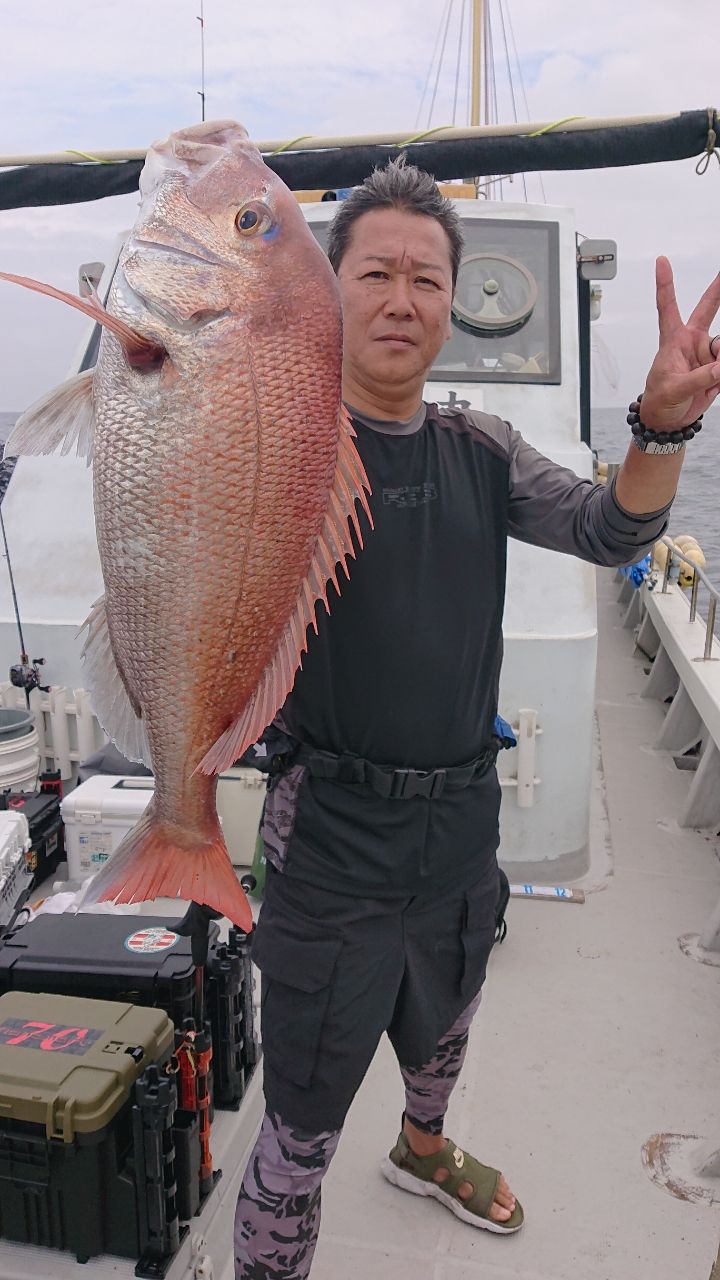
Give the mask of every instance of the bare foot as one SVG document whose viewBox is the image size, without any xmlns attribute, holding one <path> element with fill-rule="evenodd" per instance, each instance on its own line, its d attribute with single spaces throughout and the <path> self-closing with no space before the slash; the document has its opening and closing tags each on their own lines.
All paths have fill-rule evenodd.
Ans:
<svg viewBox="0 0 720 1280">
<path fill-rule="evenodd" d="M 435 1154 L 447 1145 L 447 1139 L 441 1136 L 429 1135 L 419 1130 L 406 1119 L 403 1126 L 404 1132 L 413 1153 L 420 1157 Z M 506 1221 L 511 1217 L 516 1205 L 516 1201 L 505 1178 L 501 1174 L 494 1199 L 487 1216 L 493 1221 L 501 1223 Z M 461 1200 L 469 1200 L 474 1193 L 475 1189 L 472 1183 L 463 1181 L 458 1190 L 458 1195 Z M 450 1171 L 441 1167 L 434 1175 L 434 1181 L 441 1186 L 450 1176 Z"/>
</svg>

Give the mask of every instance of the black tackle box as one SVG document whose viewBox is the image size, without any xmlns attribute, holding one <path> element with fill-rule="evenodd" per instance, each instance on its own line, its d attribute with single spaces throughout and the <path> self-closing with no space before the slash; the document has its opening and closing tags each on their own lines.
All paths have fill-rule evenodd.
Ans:
<svg viewBox="0 0 720 1280">
<path fill-rule="evenodd" d="M 0 1236 L 13 1241 L 74 1252 L 80 1263 L 102 1252 L 139 1259 L 136 1275 L 160 1275 L 177 1249 L 181 1238 L 176 1204 L 175 1151 L 172 1130 L 177 1097 L 174 1078 L 164 1071 L 172 1056 L 175 1031 L 165 1011 L 116 1002 L 14 991 L 0 997 Z"/>
<path fill-rule="evenodd" d="M 20 812 L 26 817 L 29 827 L 30 849 L 27 855 L 27 863 L 33 874 L 33 885 L 37 886 L 52 875 L 65 856 L 64 837 L 64 825 L 62 820 L 59 794 L 54 791 L 41 791 L 37 793 L 7 792 L 0 794 L 0 808 Z"/>
<path fill-rule="evenodd" d="M 177 935 L 166 918 L 138 915 L 51 913 L 40 915 L 0 941 L 0 992 L 14 990 L 71 994 L 76 992 L 88 997 L 123 1001 L 164 1009 L 179 1032 L 195 1013 L 196 985 L 190 938 Z M 208 961 L 205 972 L 205 1003 L 212 1030 L 213 1105 L 218 1109 L 236 1109 L 258 1057 L 253 1018 L 251 965 L 246 935 L 233 929 L 227 942 L 220 943 L 218 925 L 210 925 Z"/>
</svg>

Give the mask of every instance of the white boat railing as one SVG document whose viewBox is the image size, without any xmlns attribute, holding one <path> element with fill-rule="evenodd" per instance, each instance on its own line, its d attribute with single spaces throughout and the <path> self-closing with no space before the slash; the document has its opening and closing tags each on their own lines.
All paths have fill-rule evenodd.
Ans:
<svg viewBox="0 0 720 1280">
<path fill-rule="evenodd" d="M 626 605 L 623 625 L 636 631 L 636 646 L 653 661 L 641 695 L 669 705 L 655 749 L 670 755 L 680 767 L 688 770 L 692 778 L 684 806 L 677 820 L 680 826 L 720 833 L 720 643 L 714 633 L 720 590 L 693 561 L 664 537 L 668 552 L 663 574 L 653 573 L 640 588 L 621 575 L 620 602 Z M 720 901 L 698 939 L 701 949 L 720 953 Z M 677 581 L 681 562 L 694 572 L 689 603 Z M 698 599 L 701 585 L 708 591 L 707 619 L 698 617 Z"/>
<path fill-rule="evenodd" d="M 82 689 L 74 690 L 70 699 L 64 686 L 53 686 L 46 692 L 36 688 L 29 694 L 29 709 L 33 713 L 39 742 L 40 772 L 49 769 L 60 770 L 62 780 L 66 781 L 73 777 L 74 767 L 91 755 L 106 741 L 92 709 L 89 692 Z M 27 709 L 25 691 L 5 681 L 0 686 L 0 706 L 9 709 Z"/>
<path fill-rule="evenodd" d="M 674 545 L 671 539 L 665 535 L 661 541 L 669 549 L 663 575 L 662 593 L 667 594 L 669 583 L 673 576 L 674 564 L 678 561 L 689 566 L 693 573 L 690 603 L 690 621 L 694 623 L 697 613 L 697 603 L 700 584 L 704 584 L 709 593 L 708 610 L 703 660 L 708 661 L 713 660 L 712 651 L 718 599 L 720 599 L 720 590 L 716 588 L 702 568 L 696 564 Z"/>
</svg>

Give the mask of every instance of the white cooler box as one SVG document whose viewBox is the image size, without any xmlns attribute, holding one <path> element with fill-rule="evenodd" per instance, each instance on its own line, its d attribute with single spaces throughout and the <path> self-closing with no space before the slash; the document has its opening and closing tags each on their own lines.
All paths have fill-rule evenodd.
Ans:
<svg viewBox="0 0 720 1280">
<path fill-rule="evenodd" d="M 61 807 L 64 825 L 69 880 L 80 881 L 95 873 L 140 819 L 153 794 L 154 778 L 97 775 L 90 778 L 64 797 Z M 253 769 L 233 768 L 218 779 L 217 805 L 226 842 L 234 865 L 249 867 L 252 863 L 266 789 L 266 777 Z"/>
</svg>

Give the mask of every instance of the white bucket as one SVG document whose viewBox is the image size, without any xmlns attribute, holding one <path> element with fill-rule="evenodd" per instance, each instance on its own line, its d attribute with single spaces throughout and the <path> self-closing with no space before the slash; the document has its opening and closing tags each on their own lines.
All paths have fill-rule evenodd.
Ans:
<svg viewBox="0 0 720 1280">
<path fill-rule="evenodd" d="M 17 732 L 2 733 L 3 724 L 0 724 L 0 791 L 8 789 L 15 791 L 35 791 L 40 765 L 39 742 L 38 735 L 32 720 L 28 720 L 27 731 L 22 732 L 19 723 Z M 22 717 L 19 712 L 2 709 L 0 713 L 0 722 L 3 718 L 16 717 L 22 722 Z"/>
</svg>

